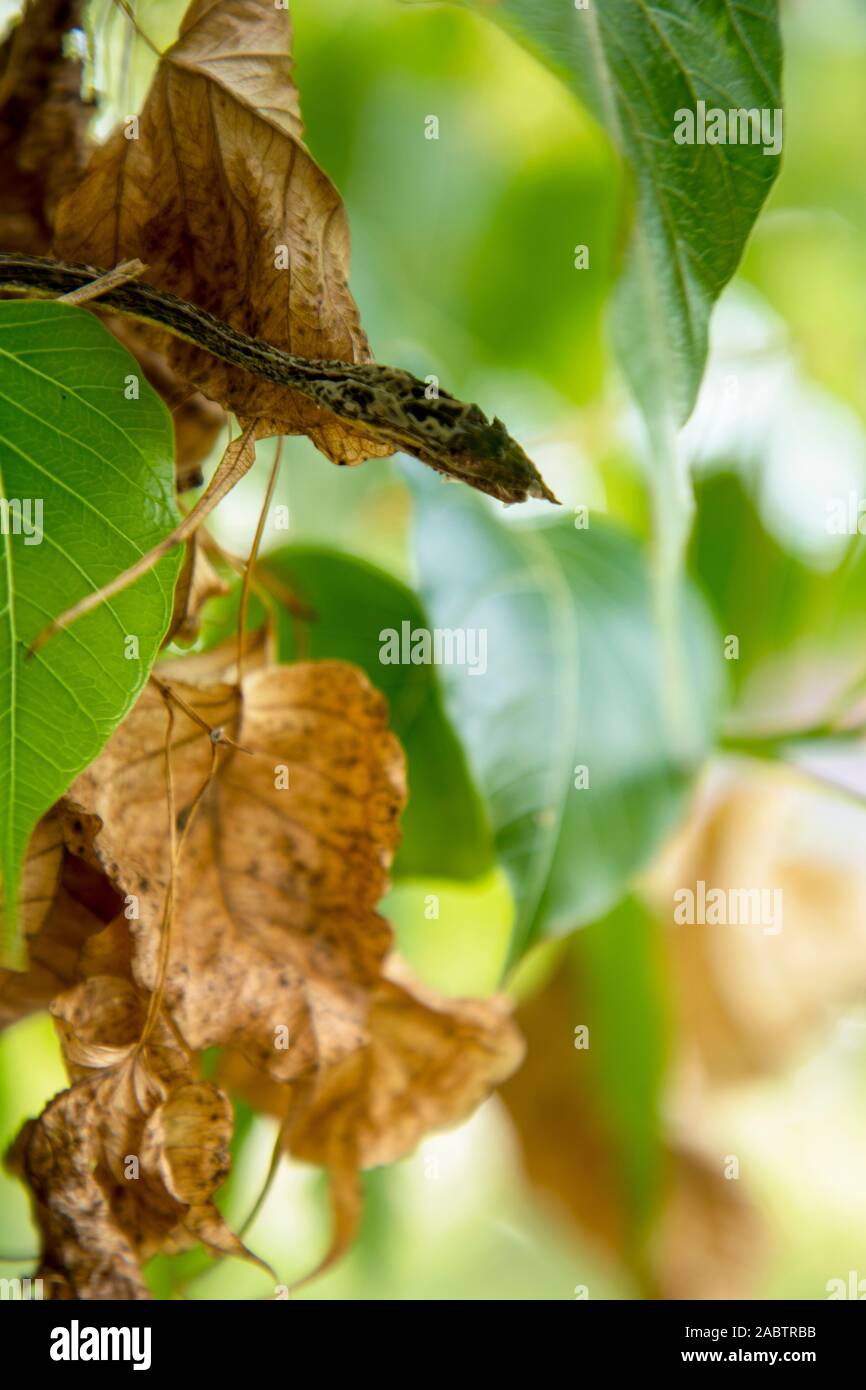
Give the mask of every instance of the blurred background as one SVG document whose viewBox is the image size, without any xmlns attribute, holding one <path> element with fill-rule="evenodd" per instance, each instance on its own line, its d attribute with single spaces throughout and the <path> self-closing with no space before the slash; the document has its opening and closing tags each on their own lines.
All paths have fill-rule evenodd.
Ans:
<svg viewBox="0 0 866 1390">
<path fill-rule="evenodd" d="M 308 1299 L 826 1298 L 828 1281 L 866 1275 L 866 750 L 856 736 L 827 737 L 827 717 L 838 712 L 855 731 L 866 696 L 866 558 L 862 537 L 827 533 L 828 502 L 866 495 L 866 208 L 861 135 L 866 126 L 866 8 L 856 0 L 803 0 L 783 5 L 786 122 L 783 167 L 738 273 L 715 314 L 710 365 L 686 438 L 699 501 L 689 565 L 721 635 L 738 634 L 721 746 L 692 789 L 676 833 L 635 881 L 633 896 L 573 938 L 537 948 L 506 980 L 531 1048 L 524 1070 L 460 1130 L 429 1139 L 411 1160 L 368 1174 L 362 1236 L 346 1261 L 294 1297 Z M 610 354 L 606 314 L 618 264 L 623 171 L 606 138 L 557 81 L 492 25 L 459 8 L 381 0 L 293 0 L 296 69 L 310 148 L 344 195 L 353 236 L 352 287 L 375 352 L 504 417 L 568 509 L 587 506 L 645 540 L 649 510 L 631 405 Z M 291 542 L 339 549 L 415 585 L 406 460 L 336 471 L 304 440 L 287 439 L 276 501 L 289 504 Z M 487 994 L 502 984 L 513 910 L 506 877 L 495 868 L 473 882 L 401 878 L 384 905 L 405 954 L 421 978 L 450 993 Z M 288 1283 L 312 1268 L 326 1247 L 329 1220 L 325 1179 L 307 1166 L 285 1163 L 246 1240 Z M 691 936 L 669 921 L 672 887 L 699 879 L 715 884 L 781 883 L 786 927 L 778 938 L 737 927 Z M 49 1020 L 35 1016 L 0 1036 L 0 1145 L 66 1081 Z M 108 0 L 93 0 L 91 81 L 102 98 L 101 133 L 141 105 L 155 58 Z M 271 1281 L 251 1267 L 198 1254 L 154 1261 L 148 1277 L 160 1297 L 268 1297 Z M 276 1124 L 239 1106 L 233 1171 L 221 1204 L 234 1223 L 251 1211 L 266 1176 Z M 242 555 L 251 544 L 274 447 L 269 441 L 212 526 L 221 543 Z M 36 1245 L 22 1188 L 5 1173 L 0 1178 L 1 1274 L 25 1273 Z M 138 0 L 137 21 L 160 48 L 171 41 L 184 6 L 176 0 Z M 574 1029 L 584 1023 L 605 1039 L 583 1068 Z M 811 731 L 780 751 L 757 735 Z M 591 247 L 590 269 L 574 274 L 575 245 Z M 439 894 L 439 920 L 425 919 L 425 899 Z M 439 117 L 439 140 L 423 138 L 427 116 Z M 444 541 L 441 566 L 461 563 Z"/>
</svg>

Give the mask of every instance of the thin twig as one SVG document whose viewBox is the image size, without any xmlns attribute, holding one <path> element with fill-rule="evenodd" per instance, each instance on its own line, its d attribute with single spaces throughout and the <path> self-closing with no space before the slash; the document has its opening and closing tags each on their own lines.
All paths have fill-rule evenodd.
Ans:
<svg viewBox="0 0 866 1390">
<path fill-rule="evenodd" d="M 168 718 L 165 748 L 167 807 L 169 823 L 170 873 L 162 914 L 157 983 L 150 996 L 146 1018 L 136 1049 L 137 1054 L 143 1050 L 151 1034 L 162 1006 L 167 974 L 178 865 L 189 831 L 202 800 L 216 773 L 217 741 L 211 737 L 211 764 L 207 775 L 190 803 L 183 828 L 178 838 L 177 829 L 173 774 L 171 764 L 172 733 L 174 726 L 174 704 L 177 698 L 168 686 L 163 696 Z"/>
<path fill-rule="evenodd" d="M 255 459 L 255 422 L 251 422 L 240 437 L 229 444 L 204 494 L 175 530 L 166 538 L 129 568 L 107 584 L 83 598 L 46 626 L 35 638 L 27 652 L 28 659 L 39 651 L 50 637 L 66 628 L 74 621 L 92 611 L 150 571 L 163 557 L 194 534 L 204 519 L 250 469 Z"/>
<path fill-rule="evenodd" d="M 241 687 L 243 678 L 244 636 L 248 611 L 250 587 L 255 568 L 265 524 L 277 480 L 282 454 L 284 440 L 282 435 L 278 441 L 271 471 L 257 526 L 243 576 L 238 617 L 238 627 L 237 684 Z"/>
<path fill-rule="evenodd" d="M 140 259 L 132 259 L 118 264 L 113 270 L 109 271 L 77 289 L 70 291 L 63 295 L 57 296 L 55 302 L 73 305 L 83 305 L 89 303 L 108 292 L 139 277 L 148 268 Z"/>
<path fill-rule="evenodd" d="M 177 705 L 190 720 L 195 723 L 207 734 L 214 745 L 228 747 L 245 754 L 250 754 L 250 750 L 246 749 L 227 736 L 222 728 L 211 726 L 180 696 L 170 682 L 166 682 L 151 672 L 149 681 L 160 693 L 165 701 L 170 701 Z"/>
<path fill-rule="evenodd" d="M 274 598 L 286 608 L 292 616 L 304 622 L 312 622 L 320 616 L 315 608 L 300 598 L 270 571 L 262 568 L 251 578 L 251 587 L 265 602 Z M 246 563 L 242 558 L 227 550 L 205 529 L 202 533 L 201 538 L 205 551 L 220 559 L 242 577 L 246 569 Z"/>
</svg>

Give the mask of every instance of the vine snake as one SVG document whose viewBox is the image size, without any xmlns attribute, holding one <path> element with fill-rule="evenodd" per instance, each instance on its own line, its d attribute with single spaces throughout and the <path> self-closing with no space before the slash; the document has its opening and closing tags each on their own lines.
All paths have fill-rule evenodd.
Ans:
<svg viewBox="0 0 866 1390">
<path fill-rule="evenodd" d="M 300 357 L 244 334 L 191 303 L 138 281 L 129 281 L 100 293 L 98 305 L 173 333 L 227 363 L 276 384 L 296 390 L 349 425 L 359 428 L 397 450 L 411 454 L 449 478 L 460 480 L 508 504 L 534 497 L 557 501 L 526 454 L 497 417 L 490 422 L 477 405 L 464 403 L 441 389 L 432 399 L 429 386 L 406 371 L 373 363 L 358 364 Z M 34 256 L 0 252 L 0 289 L 29 290 L 50 297 L 63 296 L 107 274 L 101 269 Z"/>
</svg>

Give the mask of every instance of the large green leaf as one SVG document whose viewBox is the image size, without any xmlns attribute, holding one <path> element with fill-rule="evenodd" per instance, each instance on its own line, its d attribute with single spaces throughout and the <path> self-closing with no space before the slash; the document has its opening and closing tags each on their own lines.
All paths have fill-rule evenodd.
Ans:
<svg viewBox="0 0 866 1390">
<path fill-rule="evenodd" d="M 430 665 L 382 664 L 382 632 L 408 623 L 412 630 L 427 628 L 427 620 L 416 596 L 392 576 L 359 559 L 328 548 L 292 544 L 266 556 L 262 564 L 315 610 L 315 617 L 305 629 L 304 655 L 314 659 L 340 659 L 358 664 L 389 701 L 390 726 L 401 740 L 407 756 L 409 799 L 402 823 L 403 838 L 394 866 L 394 878 L 474 879 L 489 871 L 493 861 L 491 836 L 484 809 L 470 776 L 463 751 L 444 712 L 437 674 Z M 237 596 L 212 606 L 204 631 L 207 644 L 224 637 L 233 626 Z M 279 612 L 279 656 L 284 662 L 299 659 L 298 627 L 284 607 Z M 253 624 L 263 615 L 254 607 L 250 616 Z"/>
<path fill-rule="evenodd" d="M 692 714 L 688 730 L 672 730 L 661 679 L 659 646 L 644 560 L 634 540 L 598 522 L 581 531 L 569 522 L 503 525 L 485 503 L 462 490 L 412 478 L 418 504 L 415 534 L 422 593 L 432 623 L 441 628 L 485 631 L 488 671 L 481 677 L 456 666 L 442 669 L 447 705 L 487 800 L 498 854 L 510 877 L 517 904 L 513 959 L 541 934 L 561 935 L 604 914 L 621 898 L 631 876 L 675 822 L 689 778 L 709 747 L 723 657 L 695 596 L 682 594 L 679 606 L 690 655 L 682 696 Z"/>
<path fill-rule="evenodd" d="M 18 876 L 32 826 L 98 752 L 141 690 L 169 621 L 179 556 L 167 557 L 155 570 L 50 641 L 31 659 L 26 649 L 41 629 L 76 601 L 105 584 L 151 548 L 176 524 L 172 427 L 165 406 L 142 378 L 137 399 L 127 399 L 129 377 L 141 377 L 136 363 L 93 315 L 62 303 L 0 302 L 0 494 L 7 504 L 29 502 L 31 527 L 42 506 L 42 536 L 15 531 L 16 508 L 4 505 L 0 599 L 0 857 L 5 903 L 5 955 L 13 958 Z"/>
<path fill-rule="evenodd" d="M 608 0 L 578 8 L 568 0 L 469 0 L 472 7 L 498 20 L 563 78 L 602 123 L 633 171 L 636 203 L 616 308 L 616 331 L 620 354 L 635 393 L 650 421 L 664 414 L 675 423 L 683 422 L 693 406 L 706 358 L 708 321 L 713 304 L 738 264 L 747 237 L 778 170 L 779 154 L 765 154 L 761 143 L 680 144 L 675 141 L 676 113 L 706 102 L 706 109 L 780 111 L 781 50 L 776 0 Z"/>
</svg>

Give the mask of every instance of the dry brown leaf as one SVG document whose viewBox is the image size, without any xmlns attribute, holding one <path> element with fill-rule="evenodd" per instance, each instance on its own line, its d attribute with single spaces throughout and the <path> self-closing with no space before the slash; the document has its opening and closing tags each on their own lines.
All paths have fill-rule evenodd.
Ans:
<svg viewBox="0 0 866 1390">
<path fill-rule="evenodd" d="M 43 1244 L 41 1264 L 36 1276 L 45 1279 L 51 1297 L 91 1299 L 149 1297 L 139 1266 L 159 1249 L 183 1249 L 200 1239 L 217 1251 L 252 1259 L 213 1206 L 213 1193 L 228 1174 L 232 1111 L 224 1094 L 211 1083 L 193 1081 L 189 1059 L 164 1023 L 157 1023 L 143 1049 L 139 1045 L 146 1013 L 145 997 L 129 980 L 100 975 L 59 996 L 53 1008 L 72 1085 L 51 1101 L 37 1121 L 28 1122 L 12 1149 L 11 1163 L 30 1187 Z"/>
<path fill-rule="evenodd" d="M 741 1183 L 729 1180 L 722 1174 L 720 1161 L 712 1163 L 706 1154 L 678 1145 L 672 1147 L 666 1199 L 651 1240 L 650 1255 L 653 1267 L 658 1273 L 660 1295 L 668 1300 L 733 1300 L 749 1297 L 756 1281 L 756 1272 L 767 1250 L 768 1235 L 756 1206 L 741 1192 Z"/>
<path fill-rule="evenodd" d="M 657 1215 L 645 1253 L 635 1245 L 622 1173 L 621 1144 L 609 1128 L 600 1080 L 593 1074 L 591 1049 L 576 1051 L 571 1043 L 575 1017 L 587 1016 L 566 966 L 537 994 L 518 1010 L 517 1021 L 527 1041 L 527 1061 L 500 1092 L 516 1128 L 528 1178 L 560 1211 L 568 1214 L 579 1229 L 635 1278 L 645 1297 L 705 1299 L 747 1297 L 764 1237 L 755 1212 L 736 1184 L 724 1179 L 721 1160 L 715 1170 L 705 1155 L 685 1148 L 673 1137 L 666 1144 L 666 1163 Z"/>
<path fill-rule="evenodd" d="M 86 163 L 86 131 L 96 103 L 81 97 L 83 62 L 66 48 L 70 31 L 83 29 L 84 0 L 27 0 L 21 17 L 0 47 L 0 165 L 4 174 L 0 190 L 0 247 L 39 255 L 51 247 L 54 209 L 61 195 L 78 181 Z"/>
<path fill-rule="evenodd" d="M 51 1299 L 98 1299 L 141 1300 L 149 1297 L 132 1243 L 116 1223 L 110 1202 L 95 1174 L 99 1145 L 92 1117 L 113 1100 L 114 1087 L 110 1077 L 66 1090 L 48 1104 L 38 1119 L 29 1121 L 19 1134 L 6 1160 L 11 1171 L 21 1177 L 30 1190 L 34 1220 L 40 1234 L 42 1251 L 36 1276 L 44 1281 L 46 1296 Z"/>
<path fill-rule="evenodd" d="M 127 139 L 122 128 L 94 153 L 83 180 L 58 208 L 55 250 L 60 257 L 109 267 L 136 256 L 147 264 L 146 281 L 193 303 L 248 334 L 301 356 L 362 362 L 371 356 L 348 285 L 349 239 L 347 217 L 337 191 L 303 145 L 298 95 L 292 76 L 290 19 L 287 10 L 258 0 L 193 0 L 182 22 L 179 40 L 163 55 L 141 115 L 138 138 Z M 334 461 L 352 463 L 392 452 L 288 388 L 267 384 L 175 337 L 158 334 L 158 345 L 176 374 L 245 419 L 257 419 L 259 435 L 305 433 Z"/>
<path fill-rule="evenodd" d="M 390 929 L 374 910 L 385 889 L 405 793 L 403 757 L 398 742 L 387 732 L 385 703 L 358 669 L 334 661 L 260 670 L 245 679 L 242 688 L 172 684 L 177 698 L 170 751 L 179 828 L 183 827 L 203 786 L 207 788 L 186 832 L 177 877 L 164 1003 L 191 1049 L 233 1043 L 277 1079 L 287 1080 L 336 1061 L 366 1041 L 368 997 L 391 941 Z M 105 871 L 122 892 L 137 896 L 139 919 L 132 922 L 135 979 L 149 991 L 157 985 L 162 915 L 170 876 L 165 759 L 167 712 L 161 693 L 150 686 L 99 757 L 72 785 L 68 801 L 103 821 L 93 846 Z M 215 774 L 209 783 L 214 751 L 208 728 L 219 728 L 247 752 L 218 748 Z"/>
<path fill-rule="evenodd" d="M 174 1202 L 187 1209 L 183 1219 L 183 1230 L 216 1251 L 241 1256 L 246 1254 L 245 1248 L 227 1226 L 212 1203 L 212 1197 L 230 1172 L 229 1148 L 233 1127 L 232 1108 L 225 1094 L 209 1082 L 195 1081 L 177 1088 L 149 1116 L 142 1140 L 142 1168 L 145 1173 L 158 1175 L 162 1188 Z M 163 1243 L 181 1248 L 176 1232 L 172 1239 L 164 1238 Z"/>
<path fill-rule="evenodd" d="M 407 1155 L 432 1131 L 452 1127 L 468 1117 L 489 1093 L 520 1066 L 524 1045 L 504 999 L 453 999 L 442 996 L 413 979 L 406 968 L 392 956 L 371 994 L 368 1043 L 309 1080 L 287 1088 L 278 1086 L 236 1053 L 225 1059 L 222 1082 L 260 1108 L 287 1119 L 284 1134 L 285 1149 L 296 1158 L 325 1167 L 330 1176 L 335 1228 L 331 1248 L 317 1273 L 337 1259 L 350 1244 L 358 1225 L 362 1202 L 360 1170 L 396 1162 Z"/>
</svg>

